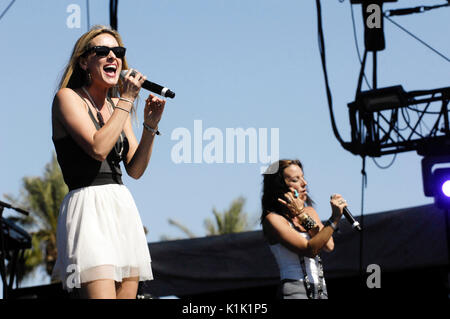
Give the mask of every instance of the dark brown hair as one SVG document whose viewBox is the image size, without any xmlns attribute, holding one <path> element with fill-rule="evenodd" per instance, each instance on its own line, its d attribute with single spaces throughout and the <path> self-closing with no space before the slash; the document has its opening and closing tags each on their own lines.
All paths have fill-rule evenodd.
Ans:
<svg viewBox="0 0 450 319">
<path fill-rule="evenodd" d="M 270 165 L 263 176 L 262 205 L 261 224 L 268 213 L 275 212 L 284 216 L 290 220 L 288 209 L 282 204 L 278 202 L 278 198 L 284 199 L 283 194 L 289 191 L 289 189 L 285 183 L 284 170 L 291 165 L 298 165 L 303 171 L 303 165 L 299 160 L 295 159 L 294 160 L 282 159 Z M 311 207 L 314 203 L 308 194 L 305 204 Z"/>
</svg>

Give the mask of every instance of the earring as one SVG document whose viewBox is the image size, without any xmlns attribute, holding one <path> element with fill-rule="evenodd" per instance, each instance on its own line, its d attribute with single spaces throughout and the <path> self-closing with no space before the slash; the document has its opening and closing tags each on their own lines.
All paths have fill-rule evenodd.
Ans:
<svg viewBox="0 0 450 319">
<path fill-rule="evenodd" d="M 87 71 L 87 84 L 89 87 L 90 83 L 91 85 L 92 79 L 91 75 L 89 71 Z"/>
</svg>

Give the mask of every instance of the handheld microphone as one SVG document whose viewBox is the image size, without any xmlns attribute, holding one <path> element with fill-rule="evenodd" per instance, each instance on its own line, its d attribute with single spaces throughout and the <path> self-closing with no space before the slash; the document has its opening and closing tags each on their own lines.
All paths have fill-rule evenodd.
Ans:
<svg viewBox="0 0 450 319">
<path fill-rule="evenodd" d="M 352 214 L 350 212 L 347 208 L 348 207 L 344 207 L 343 212 L 343 214 L 347 220 L 352 226 L 352 228 L 357 229 L 355 230 L 361 231 L 362 229 L 358 221 L 356 221 Z"/>
<path fill-rule="evenodd" d="M 164 97 L 173 98 L 175 97 L 175 93 L 169 89 L 160 85 L 147 80 L 145 80 L 142 86 L 145 89 L 162 96 Z M 122 70 L 120 74 L 121 77 L 123 77 L 127 74 L 128 70 Z"/>
</svg>

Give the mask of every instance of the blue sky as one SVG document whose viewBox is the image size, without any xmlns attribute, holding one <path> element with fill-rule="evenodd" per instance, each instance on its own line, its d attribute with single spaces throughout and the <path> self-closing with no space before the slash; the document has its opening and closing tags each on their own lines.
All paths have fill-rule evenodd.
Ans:
<svg viewBox="0 0 450 319">
<path fill-rule="evenodd" d="M 245 210 L 253 219 L 260 215 L 261 178 L 260 163 L 205 163 L 175 163 L 170 153 L 178 141 L 170 138 L 175 129 L 188 129 L 194 145 L 194 121 L 202 121 L 203 133 L 209 128 L 224 135 L 227 129 L 268 129 L 278 129 L 280 158 L 298 158 L 303 162 L 305 174 L 320 217 L 324 220 L 330 216 L 329 195 L 340 192 L 347 200 L 354 216 L 361 213 L 361 158 L 346 151 L 339 145 L 332 132 L 317 41 L 316 1 L 276 0 L 204 0 L 138 1 L 119 1 L 118 27 L 127 48 L 127 61 L 155 82 L 166 85 L 176 92 L 176 99 L 168 101 L 159 129 L 164 134 L 156 139 L 153 156 L 148 170 L 140 180 L 123 179 L 135 198 L 143 223 L 149 229 L 148 242 L 159 241 L 161 234 L 179 238 L 183 235 L 166 221 L 172 218 L 184 224 L 199 236 L 205 235 L 203 220 L 212 216 L 213 207 L 221 211 L 227 208 L 233 199 L 242 196 L 246 198 Z M 22 177 L 41 175 L 54 150 L 51 138 L 51 105 L 58 81 L 77 39 L 87 30 L 86 1 L 27 1 L 17 0 L 0 21 L 2 73 L 2 112 L 0 130 L 1 166 L 0 193 L 18 195 Z M 359 69 L 359 63 L 354 42 L 349 1 L 322 1 L 322 6 L 328 71 L 338 129 L 344 140 L 351 140 L 347 104 L 354 100 Z M 408 91 L 448 86 L 449 64 L 390 23 L 385 21 L 386 49 L 379 53 L 378 87 L 401 84 Z M 364 199 L 364 210 L 366 214 L 431 203 L 423 194 L 420 158 L 414 151 L 398 155 L 390 169 L 381 170 L 368 158 L 366 168 L 368 181 Z M 450 52 L 448 15 L 449 7 L 420 14 L 393 18 L 399 23 L 447 56 Z M 109 1 L 89 1 L 90 24 L 109 24 Z M 73 4 L 80 6 L 81 28 L 69 28 L 67 7 Z M 358 40 L 362 53 L 363 35 L 360 6 L 354 6 Z M 147 92 L 142 91 L 135 131 L 140 138 L 143 107 Z M 384 8 L 401 8 L 413 6 L 412 2 L 403 0 Z M 414 5 L 435 5 L 444 1 L 415 1 Z M 380 165 L 391 163 L 392 155 L 376 159 Z M 4 0 L 0 2 L 1 13 L 11 1 Z M 371 62 L 366 70 L 371 80 Z M 204 140 L 203 151 L 210 141 Z"/>
</svg>

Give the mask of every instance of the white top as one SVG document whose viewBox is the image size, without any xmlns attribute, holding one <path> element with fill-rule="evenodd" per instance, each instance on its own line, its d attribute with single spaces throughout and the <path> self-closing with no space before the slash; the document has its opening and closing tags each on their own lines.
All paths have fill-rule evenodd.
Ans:
<svg viewBox="0 0 450 319">
<path fill-rule="evenodd" d="M 280 280 L 286 279 L 303 280 L 304 276 L 300 262 L 300 258 L 304 258 L 305 262 L 305 266 L 306 270 L 310 283 L 318 284 L 319 280 L 318 265 L 317 257 L 313 258 L 305 257 L 297 254 L 293 252 L 281 244 L 277 243 L 278 244 L 270 245 L 270 249 L 275 257 L 277 263 L 280 271 Z M 310 239 L 309 233 L 299 232 L 299 233 L 308 240 Z"/>
</svg>

